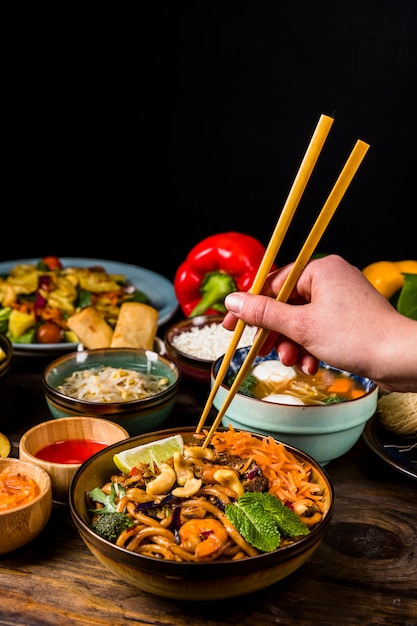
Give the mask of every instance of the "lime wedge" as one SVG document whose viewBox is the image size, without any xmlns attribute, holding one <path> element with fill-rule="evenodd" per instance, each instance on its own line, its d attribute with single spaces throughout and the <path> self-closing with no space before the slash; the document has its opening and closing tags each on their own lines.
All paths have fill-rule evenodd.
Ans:
<svg viewBox="0 0 417 626">
<path fill-rule="evenodd" d="M 166 438 L 121 451 L 113 456 L 113 460 L 116 466 L 122 473 L 129 474 L 132 469 L 142 463 L 147 463 L 153 466 L 153 464 L 159 465 L 165 462 L 173 456 L 174 452 L 178 451 L 182 453 L 184 448 L 184 443 L 181 435 L 173 435 Z"/>
<path fill-rule="evenodd" d="M 11 449 L 11 443 L 8 437 L 0 432 L 0 458 L 6 458 L 10 455 Z"/>
</svg>

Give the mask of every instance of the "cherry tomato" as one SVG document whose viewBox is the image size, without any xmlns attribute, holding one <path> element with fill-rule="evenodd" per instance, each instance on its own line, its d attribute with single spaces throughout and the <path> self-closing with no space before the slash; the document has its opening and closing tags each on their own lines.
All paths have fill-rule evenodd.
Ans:
<svg viewBox="0 0 417 626">
<path fill-rule="evenodd" d="M 60 343 L 62 338 L 61 333 L 61 329 L 55 324 L 51 322 L 45 322 L 38 327 L 36 333 L 36 339 L 37 343 L 45 344 L 54 343 Z"/>
<path fill-rule="evenodd" d="M 58 257 L 52 256 L 48 256 L 42 258 L 43 263 L 48 266 L 50 270 L 53 270 L 62 269 L 62 265 L 60 260 Z"/>
</svg>

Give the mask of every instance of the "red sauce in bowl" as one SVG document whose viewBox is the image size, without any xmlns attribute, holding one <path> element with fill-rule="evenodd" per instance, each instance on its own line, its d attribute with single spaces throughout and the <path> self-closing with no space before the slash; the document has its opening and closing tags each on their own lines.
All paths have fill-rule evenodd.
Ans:
<svg viewBox="0 0 417 626">
<path fill-rule="evenodd" d="M 66 464 L 81 464 L 91 456 L 108 445 L 91 440 L 79 439 L 57 441 L 44 447 L 36 453 L 36 457 L 42 460 L 55 463 Z"/>
</svg>

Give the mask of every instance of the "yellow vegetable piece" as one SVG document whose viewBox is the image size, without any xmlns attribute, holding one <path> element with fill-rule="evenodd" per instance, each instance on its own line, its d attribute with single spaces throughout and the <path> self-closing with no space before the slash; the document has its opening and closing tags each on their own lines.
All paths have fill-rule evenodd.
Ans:
<svg viewBox="0 0 417 626">
<path fill-rule="evenodd" d="M 0 458 L 6 458 L 10 455 L 11 451 L 11 444 L 10 440 L 7 436 L 2 433 L 0 433 Z"/>
<path fill-rule="evenodd" d="M 417 274 L 417 260 L 405 260 L 401 261 L 396 261 L 395 264 L 398 268 L 400 272 L 405 273 Z"/>
<path fill-rule="evenodd" d="M 9 320 L 9 324 L 8 328 L 10 333 L 13 337 L 17 338 L 24 334 L 26 331 L 35 326 L 36 320 L 34 314 L 25 313 L 17 310 L 13 310 L 10 315 Z"/>
<path fill-rule="evenodd" d="M 391 261 L 384 261 L 386 260 L 373 263 L 365 267 L 362 271 L 365 276 L 378 291 L 385 297 L 389 299 L 404 286 L 404 278 L 403 273 L 408 273 L 417 274 L 417 260 Z"/>
<path fill-rule="evenodd" d="M 66 342 L 73 343 L 80 343 L 80 341 L 76 333 L 70 330 L 66 330 L 65 332 L 64 330 L 64 337 Z"/>
</svg>

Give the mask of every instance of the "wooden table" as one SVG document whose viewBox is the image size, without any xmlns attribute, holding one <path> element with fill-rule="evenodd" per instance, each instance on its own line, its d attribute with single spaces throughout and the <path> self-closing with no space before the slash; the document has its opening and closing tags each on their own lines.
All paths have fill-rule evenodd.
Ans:
<svg viewBox="0 0 417 626">
<path fill-rule="evenodd" d="M 242 626 L 278 624 L 282 626 L 349 626 L 358 625 L 417 626 L 417 482 L 384 464 L 361 439 L 350 452 L 326 467 L 335 488 L 335 509 L 333 519 L 324 540 L 308 562 L 284 581 L 249 596 L 209 603 L 166 599 L 148 594 L 118 580 L 98 563 L 83 543 L 73 523 L 67 506 L 54 504 L 50 520 L 43 532 L 28 545 L 0 558 L 0 623 L 29 626 L 50 624 L 54 626 L 142 624 L 147 625 L 185 625 L 206 626 L 238 624 Z M 13 439 L 13 456 L 17 456 L 18 441 L 23 432 L 39 421 L 51 419 L 42 391 L 41 372 L 46 364 L 43 359 L 15 356 L 11 371 L 0 384 L 0 430 Z M 184 426 L 197 424 L 207 391 L 197 392 L 183 384 L 178 401 L 167 426 Z"/>
</svg>

